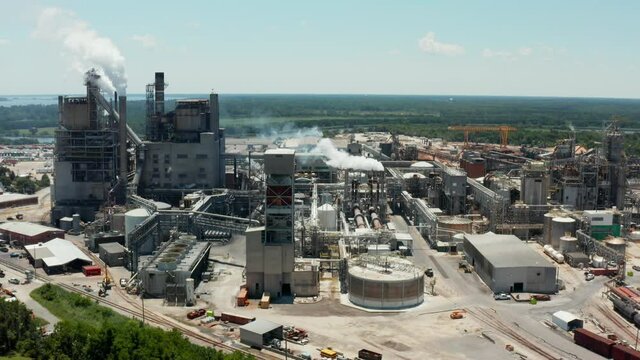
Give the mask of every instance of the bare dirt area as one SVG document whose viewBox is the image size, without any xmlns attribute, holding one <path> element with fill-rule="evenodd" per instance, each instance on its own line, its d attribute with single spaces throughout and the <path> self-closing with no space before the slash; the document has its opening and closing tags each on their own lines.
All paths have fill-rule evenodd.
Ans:
<svg viewBox="0 0 640 360">
<path fill-rule="evenodd" d="M 23 221 L 49 224 L 50 222 L 51 199 L 50 194 L 50 187 L 42 189 L 35 193 L 38 197 L 38 204 L 34 205 L 20 206 L 0 209 L 0 220 L 6 220 L 10 217 L 15 219 L 17 214 L 23 214 Z"/>
</svg>

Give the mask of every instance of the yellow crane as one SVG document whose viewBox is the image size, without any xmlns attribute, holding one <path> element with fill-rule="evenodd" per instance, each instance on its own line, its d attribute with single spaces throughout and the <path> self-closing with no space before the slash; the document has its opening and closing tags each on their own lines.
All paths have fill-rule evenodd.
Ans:
<svg viewBox="0 0 640 360">
<path fill-rule="evenodd" d="M 517 130 L 517 128 L 505 125 L 495 126 L 469 125 L 465 126 L 449 126 L 447 130 L 458 131 L 464 131 L 464 148 L 468 147 L 469 139 L 469 134 L 475 132 L 500 132 L 500 144 L 501 148 L 505 148 L 508 144 L 509 133 Z"/>
</svg>

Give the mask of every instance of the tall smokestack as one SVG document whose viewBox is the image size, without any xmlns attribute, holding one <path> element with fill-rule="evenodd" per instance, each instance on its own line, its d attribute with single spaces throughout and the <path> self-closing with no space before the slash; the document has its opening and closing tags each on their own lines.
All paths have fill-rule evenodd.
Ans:
<svg viewBox="0 0 640 360">
<path fill-rule="evenodd" d="M 210 128 L 209 130 L 215 134 L 215 138 L 217 139 L 219 134 L 219 113 L 218 94 L 214 93 L 211 93 L 209 102 L 210 110 Z"/>
<path fill-rule="evenodd" d="M 125 191 L 126 191 L 126 187 L 128 172 L 127 138 L 127 125 L 126 121 L 127 117 L 126 96 L 120 96 L 118 103 L 119 107 L 118 111 L 120 117 L 118 125 L 119 143 L 119 153 L 120 163 L 119 176 L 123 185 Z"/>
<path fill-rule="evenodd" d="M 164 77 L 164 72 L 156 72 L 155 75 L 155 115 L 164 115 L 164 100 L 165 102 L 164 95 L 165 86 Z"/>
</svg>

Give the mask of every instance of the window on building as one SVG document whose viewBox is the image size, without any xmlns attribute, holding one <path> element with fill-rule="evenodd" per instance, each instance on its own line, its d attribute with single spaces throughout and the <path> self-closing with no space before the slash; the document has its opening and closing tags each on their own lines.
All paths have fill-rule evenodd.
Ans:
<svg viewBox="0 0 640 360">
<path fill-rule="evenodd" d="M 178 173 L 178 178 L 182 179 L 187 178 L 187 174 L 185 173 L 180 173 L 179 175 Z"/>
<path fill-rule="evenodd" d="M 208 157 L 208 155 L 206 154 L 196 154 L 196 159 L 207 159 Z"/>
<path fill-rule="evenodd" d="M 177 159 L 186 159 L 188 158 L 188 154 L 177 154 Z"/>
</svg>

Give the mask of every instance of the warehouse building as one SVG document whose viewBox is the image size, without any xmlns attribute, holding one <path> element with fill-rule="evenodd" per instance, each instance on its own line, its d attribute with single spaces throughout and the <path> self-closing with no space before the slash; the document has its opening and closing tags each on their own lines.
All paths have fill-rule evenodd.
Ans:
<svg viewBox="0 0 640 360">
<path fill-rule="evenodd" d="M 256 319 L 256 320 L 240 327 L 240 336 L 241 342 L 249 346 L 257 348 L 261 348 L 266 345 L 267 345 L 274 339 L 283 340 L 283 326 L 266 320 Z"/>
<path fill-rule="evenodd" d="M 23 206 L 32 205 L 38 205 L 38 195 L 29 195 L 17 193 L 6 193 L 8 192 L 0 193 L 0 209 L 6 208 Z"/>
<path fill-rule="evenodd" d="M 464 250 L 467 261 L 472 265 L 479 276 L 494 293 L 509 292 L 555 293 L 557 289 L 556 283 L 557 275 L 557 268 L 514 235 L 499 235 L 489 232 L 481 235 L 464 234 Z"/>
<path fill-rule="evenodd" d="M 12 241 L 16 241 L 16 243 L 22 246 L 34 244 L 51 240 L 55 238 L 59 238 L 64 239 L 65 233 L 63 230 L 38 224 L 26 222 L 7 222 L 0 225 L 0 232 L 5 240 Z"/>
<path fill-rule="evenodd" d="M 44 243 L 24 246 L 27 252 L 29 260 L 36 268 L 41 267 L 49 274 L 69 272 L 70 271 L 80 271 L 83 266 L 92 264 L 91 259 L 69 240 L 57 238 Z"/>
<path fill-rule="evenodd" d="M 124 246 L 119 243 L 115 242 L 99 244 L 99 258 L 107 265 L 112 267 L 117 266 L 124 266 L 125 262 L 126 250 Z"/>
</svg>

